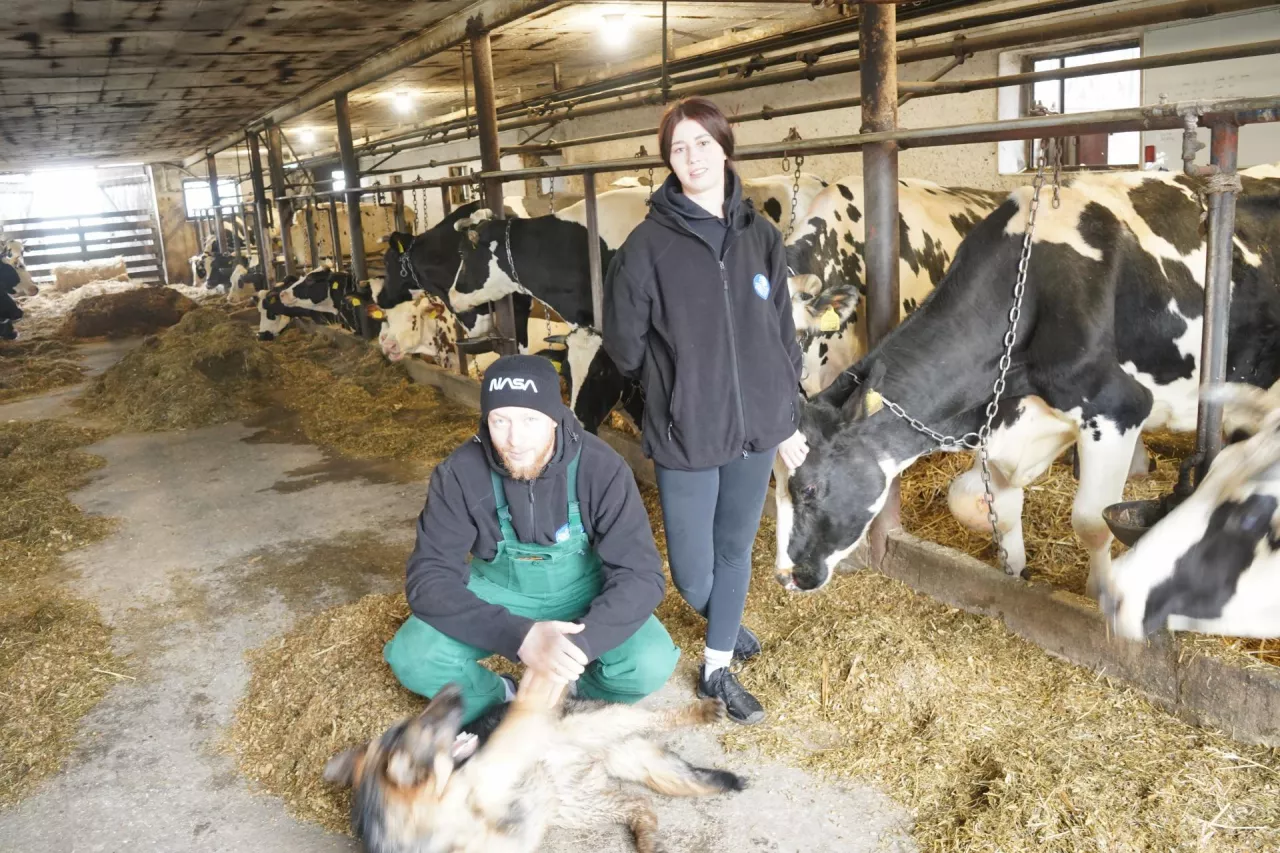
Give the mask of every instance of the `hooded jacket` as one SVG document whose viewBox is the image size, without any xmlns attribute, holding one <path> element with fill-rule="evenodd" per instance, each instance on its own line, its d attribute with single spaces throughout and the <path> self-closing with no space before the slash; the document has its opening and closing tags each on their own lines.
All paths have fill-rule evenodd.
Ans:
<svg viewBox="0 0 1280 853">
<path fill-rule="evenodd" d="M 734 170 L 726 169 L 725 234 L 719 252 L 708 236 L 709 227 L 719 223 L 695 212 L 674 174 L 654 193 L 647 218 L 630 234 L 611 262 L 604 290 L 603 346 L 623 374 L 640 380 L 645 392 L 643 449 L 655 463 L 669 469 L 696 470 L 721 466 L 750 451 L 768 451 L 793 434 L 799 425 L 799 380 L 802 358 L 793 323 L 782 234 L 742 199 L 741 184 Z"/>
<path fill-rule="evenodd" d="M 621 644 L 639 629 L 664 597 L 665 579 L 648 517 L 631 470 L 616 452 L 596 436 L 585 433 L 566 407 L 556 430 L 557 445 L 549 464 L 535 481 L 521 481 L 510 478 L 491 442 L 487 426 L 438 465 L 431 477 L 426 505 L 418 520 L 416 546 L 407 563 L 406 594 L 413 614 L 449 637 L 518 660 L 518 649 L 534 621 L 482 600 L 466 587 L 471 575 L 468 555 L 491 561 L 502 538 L 489 471 L 500 474 L 516 534 L 524 543 L 553 545 L 556 531 L 568 522 L 567 469 L 575 453 L 581 451 L 577 487 L 582 520 L 593 549 L 602 561 L 603 588 L 580 621 L 585 630 L 569 637 L 591 661 Z"/>
</svg>

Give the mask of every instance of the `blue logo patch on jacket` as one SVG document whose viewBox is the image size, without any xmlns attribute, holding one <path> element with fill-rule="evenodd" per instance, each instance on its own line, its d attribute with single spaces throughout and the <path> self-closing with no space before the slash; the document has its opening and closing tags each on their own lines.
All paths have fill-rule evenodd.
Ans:
<svg viewBox="0 0 1280 853">
<path fill-rule="evenodd" d="M 762 299 L 768 299 L 771 288 L 769 281 L 765 275 L 761 274 L 756 274 L 753 280 L 753 287 L 756 294 Z"/>
</svg>

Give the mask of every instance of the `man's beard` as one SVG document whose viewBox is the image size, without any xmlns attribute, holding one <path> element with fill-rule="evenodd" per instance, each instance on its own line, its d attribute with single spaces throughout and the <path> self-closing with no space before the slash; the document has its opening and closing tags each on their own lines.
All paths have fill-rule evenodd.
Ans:
<svg viewBox="0 0 1280 853">
<path fill-rule="evenodd" d="M 554 438 L 547 446 L 543 452 L 531 462 L 523 465 L 518 465 L 513 462 L 499 449 L 498 454 L 511 477 L 516 480 L 527 481 L 535 480 L 545 469 L 555 451 L 556 443 Z"/>
</svg>

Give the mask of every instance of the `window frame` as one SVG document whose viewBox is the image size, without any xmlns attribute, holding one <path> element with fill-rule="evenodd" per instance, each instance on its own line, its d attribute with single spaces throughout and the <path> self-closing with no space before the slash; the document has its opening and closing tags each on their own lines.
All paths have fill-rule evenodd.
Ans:
<svg viewBox="0 0 1280 853">
<path fill-rule="evenodd" d="M 1027 53 L 1021 56 L 1021 72 L 1032 73 L 1036 63 L 1054 59 L 1064 63 L 1068 58 L 1125 49 L 1137 49 L 1141 58 L 1142 41 L 1139 36 L 1133 35 L 1113 40 Z M 1078 163 L 1078 136 L 1068 136 L 1066 140 L 1066 149 L 1063 160 L 1062 172 L 1075 172 L 1133 171 L 1142 167 L 1142 150 L 1140 144 L 1138 162 L 1130 164 L 1102 165 L 1082 165 Z M 1034 91 L 1036 83 L 1025 83 L 1019 89 L 1019 114 L 1023 117 L 1029 116 L 1035 102 Z M 1036 170 L 1035 161 L 1035 139 L 1028 139 L 1023 141 L 1023 150 L 1026 166 L 1021 174 L 1034 174 Z M 1065 95 L 1066 79 L 1061 78 L 1056 81 L 1058 88 L 1058 100 L 1061 110 L 1065 111 Z M 1139 75 L 1139 92 L 1141 93 L 1141 70 L 1135 70 Z M 1072 79 L 1087 79 L 1086 76 Z M 1066 115 L 1064 111 L 1055 114 Z"/>
<path fill-rule="evenodd" d="M 233 215 L 235 210 L 243 200 L 242 195 L 238 181 L 232 178 L 219 178 L 217 182 L 219 186 L 230 185 L 234 196 L 222 197 L 220 194 L 220 206 L 224 208 L 231 207 L 232 211 L 224 211 L 224 215 Z M 198 222 L 202 217 L 192 215 L 188 203 L 187 189 L 189 185 L 203 185 L 207 190 L 212 183 L 206 178 L 183 177 L 181 187 L 181 193 L 183 201 L 185 222 Z M 210 201 L 213 195 L 210 191 Z"/>
</svg>

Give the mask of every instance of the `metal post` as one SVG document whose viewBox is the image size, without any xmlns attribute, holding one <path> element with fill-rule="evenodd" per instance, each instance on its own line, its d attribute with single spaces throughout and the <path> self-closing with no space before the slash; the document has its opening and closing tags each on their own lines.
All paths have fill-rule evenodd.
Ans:
<svg viewBox="0 0 1280 853">
<path fill-rule="evenodd" d="M 489 33 L 470 28 L 470 40 L 474 80 L 476 113 L 478 122 L 482 169 L 488 173 L 501 169 L 491 48 Z M 496 308 L 496 322 L 501 340 L 498 345 L 500 355 L 516 354 L 517 349 L 514 308 L 512 298 L 508 295 L 498 302 Z M 504 219 L 503 184 L 502 178 L 489 178 L 484 181 L 485 201 L 496 219 Z"/>
<path fill-rule="evenodd" d="M 250 176 L 254 197 L 255 236 L 260 263 L 269 284 L 275 284 L 274 254 L 272 247 L 267 218 L 268 206 L 266 196 L 259 137 L 256 133 L 245 133 L 249 156 Z"/>
<path fill-rule="evenodd" d="M 236 239 L 239 247 L 238 251 L 243 248 L 246 259 L 249 253 L 250 238 L 249 221 L 245 204 L 242 199 L 236 206 L 239 217 L 239 221 L 244 230 L 243 238 L 240 238 L 238 228 L 236 232 L 237 235 Z"/>
<path fill-rule="evenodd" d="M 405 212 L 405 203 L 404 192 L 401 190 L 392 190 L 391 194 L 393 202 L 393 214 L 396 231 L 405 233 L 409 232 L 409 228 Z M 397 185 L 402 183 L 402 177 L 399 175 L 392 175 L 388 181 L 393 185 Z"/>
<path fill-rule="evenodd" d="M 891 142 L 869 144 L 863 151 L 863 177 L 865 204 L 866 315 L 869 347 L 874 347 L 892 331 L 899 319 L 899 230 L 897 145 Z M 862 132 L 890 131 L 897 127 L 896 7 L 890 4 L 861 3 L 860 35 L 862 116 Z M 888 532 L 900 527 L 900 482 L 895 479 L 884 508 L 873 522 L 870 539 L 872 568 L 878 567 L 886 553 Z"/>
<path fill-rule="evenodd" d="M 237 205 L 231 205 L 231 247 L 233 255 L 239 257 L 241 253 L 240 224 L 244 221 L 242 215 L 237 219 Z"/>
<path fill-rule="evenodd" d="M 599 234 L 595 173 L 588 173 L 583 175 L 586 222 L 588 237 L 588 252 L 590 272 L 593 327 L 598 331 L 602 330 L 603 306 L 603 288 Z"/>
<path fill-rule="evenodd" d="M 209 183 L 217 244 L 219 254 L 226 254 L 227 248 L 224 234 L 220 195 L 218 188 L 218 178 L 215 158 L 214 154 L 208 154 L 206 159 L 207 169 L 207 178 Z"/>
<path fill-rule="evenodd" d="M 276 205 L 276 217 L 281 238 L 282 249 L 284 254 L 284 267 L 286 275 L 297 275 L 297 266 L 292 244 L 290 208 L 290 202 L 286 197 L 286 184 L 283 165 L 282 134 L 278 126 L 272 125 L 267 132 L 268 162 L 273 195 Z"/>
<path fill-rule="evenodd" d="M 446 186 L 441 186 L 440 189 L 443 214 L 446 217 L 452 213 L 452 206 L 450 196 L 450 187 Z"/>
<path fill-rule="evenodd" d="M 1204 391 L 1211 386 L 1221 384 L 1226 379 L 1227 330 L 1230 308 L 1232 264 L 1237 195 L 1233 189 L 1209 193 L 1204 311 L 1197 432 L 1197 451 L 1203 455 L 1196 481 L 1200 482 L 1222 447 L 1222 404 L 1206 402 Z M 1219 175 L 1230 176 L 1236 174 L 1239 128 L 1234 123 L 1215 123 L 1211 129 L 1211 162 Z"/>
<path fill-rule="evenodd" d="M 203 213 L 198 209 L 194 214 L 193 222 L 197 235 L 197 239 L 198 253 L 202 253 L 204 249 L 205 241 Z"/>
<path fill-rule="evenodd" d="M 308 203 L 304 210 L 304 221 L 308 245 L 308 261 L 311 269 L 316 269 L 319 265 L 319 260 L 316 227 L 314 217 L 314 212 L 312 204 Z"/>
<path fill-rule="evenodd" d="M 332 195 L 329 200 L 328 214 L 332 248 L 335 267 L 343 268 L 343 251 L 342 247 L 336 197 Z"/>
<path fill-rule="evenodd" d="M 345 198 L 350 239 L 351 273 L 357 284 L 368 278 L 361 216 L 360 195 L 358 191 L 360 184 L 360 174 L 351 131 L 350 114 L 347 93 L 339 93 L 334 102 L 342 168 L 347 191 Z"/>
<path fill-rule="evenodd" d="M 671 87 L 668 64 L 669 56 L 668 1 L 663 0 L 662 7 L 661 36 L 662 40 L 661 61 L 661 83 L 662 101 L 665 105 L 668 101 Z"/>
</svg>

